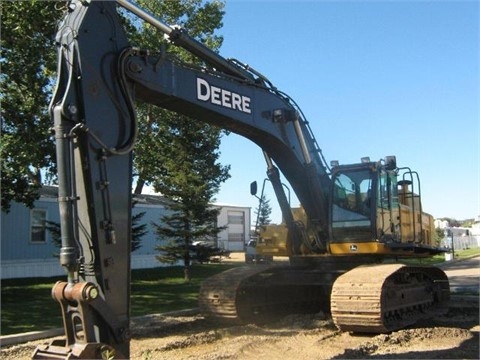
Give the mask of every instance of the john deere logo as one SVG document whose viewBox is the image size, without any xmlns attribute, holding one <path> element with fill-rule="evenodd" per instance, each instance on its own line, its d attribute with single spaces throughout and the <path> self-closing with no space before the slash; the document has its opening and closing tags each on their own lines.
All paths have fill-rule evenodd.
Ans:
<svg viewBox="0 0 480 360">
<path fill-rule="evenodd" d="M 357 245 L 350 245 L 350 251 L 352 252 L 356 252 L 358 248 L 357 249 Z"/>
<path fill-rule="evenodd" d="M 210 102 L 210 103 L 242 112 L 249 114 L 252 112 L 251 107 L 251 101 L 250 97 L 236 93 L 232 91 L 211 85 L 205 80 L 201 78 L 197 78 L 197 99 L 206 102 Z"/>
</svg>

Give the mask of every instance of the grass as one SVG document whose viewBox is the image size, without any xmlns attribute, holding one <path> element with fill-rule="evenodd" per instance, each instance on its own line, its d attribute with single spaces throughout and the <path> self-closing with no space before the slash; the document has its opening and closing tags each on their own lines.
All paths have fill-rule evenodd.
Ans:
<svg viewBox="0 0 480 360">
<path fill-rule="evenodd" d="M 206 265 L 193 265 L 192 270 L 193 279 L 187 284 L 183 279 L 183 267 L 171 267 L 137 270 L 132 271 L 131 298 L 131 316 L 139 316 L 154 313 L 160 313 L 190 308 L 197 306 L 197 295 L 201 282 L 208 277 L 232 267 L 227 265 L 219 264 L 210 264 Z M 3 280 L 1 287 L 1 329 L 0 334 L 4 335 L 62 327 L 60 307 L 51 297 L 51 290 L 56 281 L 66 279 L 62 278 L 36 278 Z M 430 258 L 407 260 L 408 263 L 430 265 L 437 264 L 445 261 L 445 255 L 438 255 Z M 455 251 L 455 258 L 460 259 L 480 254 L 480 248 Z"/>
<path fill-rule="evenodd" d="M 231 266 L 220 264 L 209 264 L 207 265 L 193 265 L 192 270 L 192 280 L 188 283 L 183 281 L 183 267 L 165 267 L 132 271 L 131 298 L 131 316 L 139 316 L 154 313 L 159 313 L 197 307 L 197 295 L 201 282 L 206 278 L 220 272 L 231 268 Z M 54 277 L 55 278 L 35 278 L 3 280 L 1 288 L 1 335 L 4 335 L 62 327 L 62 321 L 60 307 L 51 297 L 51 290 L 56 281 L 66 279 Z"/>
<path fill-rule="evenodd" d="M 61 318 L 60 307 L 53 300 L 51 296 L 51 289 L 55 283 L 60 278 L 45 278 L 37 279 L 30 278 L 26 279 L 18 279 L 2 280 L 1 295 L 1 335 L 47 329 L 61 326 L 62 322 Z"/>
<path fill-rule="evenodd" d="M 480 248 L 472 248 L 468 249 L 455 251 L 455 258 L 458 259 L 466 258 L 471 256 L 480 255 Z"/>
<path fill-rule="evenodd" d="M 402 259 L 402 262 L 412 265 L 432 265 L 439 264 L 445 262 L 445 254 L 439 254 L 441 255 L 436 255 L 432 257 L 421 258 L 413 259 Z M 473 256 L 480 255 L 480 248 L 469 248 L 471 249 L 459 250 L 455 250 L 455 259 L 458 260 L 467 258 Z"/>
<path fill-rule="evenodd" d="M 190 308 L 197 306 L 197 301 L 198 291 L 203 280 L 215 274 L 233 267 L 232 266 L 217 264 L 209 264 L 207 265 L 197 265 L 193 266 L 192 271 L 193 276 L 190 282 L 186 283 L 183 278 L 183 268 L 179 267 L 159 268 L 134 271 L 132 275 L 131 300 L 131 316 L 138 316 L 153 313 L 160 313 Z"/>
</svg>

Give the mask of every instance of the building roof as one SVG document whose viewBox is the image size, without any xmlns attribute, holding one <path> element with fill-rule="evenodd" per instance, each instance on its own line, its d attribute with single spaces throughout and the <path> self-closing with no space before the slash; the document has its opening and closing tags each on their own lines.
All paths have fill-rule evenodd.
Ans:
<svg viewBox="0 0 480 360">
<path fill-rule="evenodd" d="M 40 196 L 46 198 L 58 198 L 58 187 L 56 186 L 49 186 L 45 185 L 41 187 L 39 191 Z"/>
<path fill-rule="evenodd" d="M 132 198 L 135 203 L 139 205 L 146 205 L 165 206 L 169 204 L 169 200 L 163 196 L 155 194 L 132 194 Z M 58 186 L 54 186 L 44 185 L 40 190 L 40 196 L 44 198 L 57 199 L 58 197 Z M 228 204 L 213 203 L 213 206 L 217 207 L 242 208 L 246 208 L 250 209 L 250 207 Z"/>
<path fill-rule="evenodd" d="M 134 202 L 138 204 L 151 205 L 160 205 L 164 206 L 168 204 L 170 201 L 164 197 L 160 195 L 146 194 L 132 194 L 133 200 Z"/>
<path fill-rule="evenodd" d="M 160 205 L 164 206 L 164 205 L 168 204 L 169 200 L 164 197 L 160 195 L 144 194 L 132 194 L 133 201 L 139 204 L 152 205 Z M 58 186 L 53 186 L 43 185 L 39 192 L 41 197 L 44 198 L 54 199 L 58 198 Z"/>
</svg>

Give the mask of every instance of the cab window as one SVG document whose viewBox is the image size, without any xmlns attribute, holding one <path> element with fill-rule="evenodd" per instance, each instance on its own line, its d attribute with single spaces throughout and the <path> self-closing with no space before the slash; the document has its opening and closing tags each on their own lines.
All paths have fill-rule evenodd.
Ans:
<svg viewBox="0 0 480 360">
<path fill-rule="evenodd" d="M 395 174 L 387 172 L 382 172 L 379 177 L 378 196 L 377 195 L 378 203 L 378 207 L 385 209 L 393 208 L 398 207 L 398 193 L 397 178 Z"/>
<path fill-rule="evenodd" d="M 372 190 L 372 180 L 370 171 L 366 170 L 358 171 L 338 174 L 335 179 L 333 199 L 333 203 L 343 209 L 344 209 L 367 215 L 370 213 Z"/>
</svg>

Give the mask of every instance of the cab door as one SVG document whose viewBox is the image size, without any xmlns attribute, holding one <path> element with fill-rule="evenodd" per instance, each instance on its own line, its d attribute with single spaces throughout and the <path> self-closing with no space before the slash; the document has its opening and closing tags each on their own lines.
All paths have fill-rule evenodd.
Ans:
<svg viewBox="0 0 480 360">
<path fill-rule="evenodd" d="M 377 185 L 376 172 L 370 167 L 363 167 L 350 169 L 347 168 L 336 171 L 332 176 L 331 219 L 330 225 L 331 233 L 331 242 L 362 242 L 371 241 L 375 238 L 376 216 L 376 203 L 377 191 L 375 191 Z"/>
</svg>

